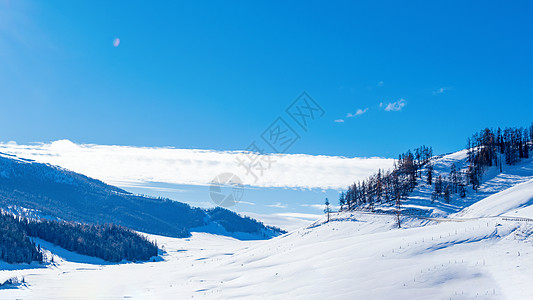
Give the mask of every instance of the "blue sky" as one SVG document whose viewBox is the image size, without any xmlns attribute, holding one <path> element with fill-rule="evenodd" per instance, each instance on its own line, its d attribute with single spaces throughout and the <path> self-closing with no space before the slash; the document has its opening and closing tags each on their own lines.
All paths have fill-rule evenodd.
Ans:
<svg viewBox="0 0 533 300">
<path fill-rule="evenodd" d="M 0 112 L 1 140 L 23 143 L 68 139 L 80 143 L 233 150 L 246 148 L 303 91 L 307 91 L 324 109 L 325 115 L 310 126 L 309 131 L 287 152 L 330 155 L 395 157 L 397 153 L 422 144 L 432 145 L 438 154 L 463 148 L 467 135 L 485 126 L 528 125 L 532 121 L 533 97 L 532 67 L 533 3 L 525 1 L 503 2 L 428 1 L 308 2 L 265 1 L 261 2 L 237 1 L 139 2 L 133 1 L 2 1 L 0 5 Z M 399 102 L 404 104 L 399 111 L 385 110 L 387 104 Z M 359 109 L 364 113 L 347 119 Z M 118 48 L 112 43 L 120 38 Z"/>
</svg>

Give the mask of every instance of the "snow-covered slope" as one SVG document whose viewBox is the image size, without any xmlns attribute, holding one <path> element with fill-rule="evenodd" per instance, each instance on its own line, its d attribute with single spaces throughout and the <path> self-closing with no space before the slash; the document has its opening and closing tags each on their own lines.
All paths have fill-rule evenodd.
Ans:
<svg viewBox="0 0 533 300">
<path fill-rule="evenodd" d="M 271 227 L 221 208 L 210 210 L 192 207 L 187 204 L 162 198 L 156 198 L 133 194 L 95 179 L 55 166 L 36 162 L 0 153 L 0 209 L 30 217 L 42 217 L 88 223 L 111 223 L 150 233 L 179 237 L 189 236 L 192 228 L 198 230 L 218 228 L 216 233 L 249 239 L 261 239 L 270 238 L 281 234 L 281 230 Z"/>
<path fill-rule="evenodd" d="M 191 238 L 182 239 L 153 236 L 166 251 L 162 262 L 134 263 L 119 265 L 110 265 L 69 261 L 56 258 L 56 267 L 5 271 L 0 273 L 0 279 L 23 275 L 27 284 L 23 288 L 0 291 L 0 298 L 50 298 L 67 297 L 152 298 L 175 299 L 193 298 L 224 299 L 234 298 L 257 299 L 470 299 L 532 299 L 533 289 L 529 282 L 533 275 L 532 242 L 533 224 L 492 218 L 437 223 L 424 220 L 404 218 L 404 229 L 397 229 L 392 216 L 356 213 L 336 215 L 333 221 L 303 229 L 267 241 L 239 241 L 231 238 L 195 232 Z"/>
<path fill-rule="evenodd" d="M 433 201 L 430 196 L 434 190 L 434 185 L 427 185 L 426 180 L 427 171 L 424 167 L 421 172 L 423 177 L 418 179 L 418 184 L 414 191 L 404 203 L 403 205 L 405 209 L 409 209 L 419 215 L 438 217 L 445 217 L 457 213 L 470 206 L 488 197 L 533 179 L 533 159 L 524 159 L 519 164 L 512 166 L 504 165 L 502 174 L 498 167 L 493 166 L 487 169 L 483 176 L 481 185 L 477 192 L 467 186 L 467 198 L 462 198 L 457 194 L 452 194 L 450 202 L 446 203 L 443 199 Z M 449 175 L 452 164 L 455 164 L 458 170 L 466 170 L 468 166 L 466 149 L 461 151 L 433 158 L 432 162 L 434 165 L 434 178 L 440 175 L 444 177 Z"/>
<path fill-rule="evenodd" d="M 533 275 L 533 222 L 529 218 L 533 218 L 533 171 L 532 160 L 526 160 L 514 167 L 506 166 L 501 174 L 497 168 L 488 169 L 478 193 L 469 190 L 467 199 L 453 197 L 450 203 L 432 202 L 430 196 L 432 187 L 420 183 L 405 205 L 429 213 L 424 216 L 402 216 L 402 229 L 396 228 L 395 216 L 358 212 L 333 214 L 331 222 L 325 224 L 323 218 L 312 225 L 269 240 L 259 241 L 241 241 L 228 237 L 204 233 L 195 233 L 189 238 L 181 239 L 151 235 L 164 250 L 163 261 L 116 265 L 72 259 L 72 255 L 48 245 L 43 247 L 56 255 L 56 266 L 46 268 L 23 268 L 0 272 L 0 280 L 24 275 L 26 284 L 16 289 L 0 291 L 0 298 L 56 298 L 60 297 L 161 298 L 227 299 L 232 298 L 257 299 L 504 299 L 533 299 L 533 286 L 529 283 Z M 452 162 L 459 167 L 465 167 L 465 153 L 459 152 L 435 159 L 436 173 L 447 173 Z"/>
<path fill-rule="evenodd" d="M 533 179 L 524 183 L 522 183 L 490 196 L 468 207 L 452 217 L 459 217 L 470 218 L 496 216 L 503 216 L 501 215 L 516 217 L 533 218 Z"/>
</svg>

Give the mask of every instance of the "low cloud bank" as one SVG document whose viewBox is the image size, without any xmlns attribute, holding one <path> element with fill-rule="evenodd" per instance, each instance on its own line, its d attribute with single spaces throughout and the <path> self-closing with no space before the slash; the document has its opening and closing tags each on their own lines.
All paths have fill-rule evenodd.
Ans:
<svg viewBox="0 0 533 300">
<path fill-rule="evenodd" d="M 367 177 L 379 169 L 388 169 L 392 167 L 393 159 L 381 158 L 350 158 L 335 156 L 296 154 L 287 154 L 274 156 L 269 168 L 262 172 L 254 171 L 255 176 L 248 172 L 246 168 L 239 164 L 237 159 L 243 159 L 247 154 L 239 151 L 224 151 L 166 148 L 120 146 L 85 144 L 76 144 L 65 139 L 53 142 L 30 145 L 20 145 L 14 142 L 0 143 L 0 152 L 55 165 L 99 179 L 107 183 L 124 187 L 152 182 L 195 185 L 207 185 L 219 174 L 229 172 L 238 175 L 244 184 L 260 187 L 314 188 L 333 189 L 343 189 L 353 182 Z"/>
</svg>

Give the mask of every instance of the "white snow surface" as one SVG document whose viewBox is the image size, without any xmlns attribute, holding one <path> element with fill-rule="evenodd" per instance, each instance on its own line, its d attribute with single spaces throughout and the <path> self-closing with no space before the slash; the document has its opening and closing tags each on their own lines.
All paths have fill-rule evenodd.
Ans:
<svg viewBox="0 0 533 300">
<path fill-rule="evenodd" d="M 533 223 L 501 220 L 497 218 L 485 218 L 451 222 L 437 222 L 404 218 L 404 227 L 397 230 L 393 216 L 354 213 L 336 215 L 333 221 L 326 224 L 319 223 L 267 241 L 245 241 L 204 233 L 195 233 L 191 238 L 181 239 L 153 236 L 165 250 L 162 261 L 141 263 L 105 264 L 68 253 L 64 250 L 53 247 L 55 265 L 44 268 L 25 268 L 0 272 L 0 276 L 6 279 L 15 276 L 24 276 L 26 284 L 18 289 L 0 290 L 0 298 L 87 298 L 216 299 L 242 298 L 251 299 L 469 299 L 477 297 L 481 299 L 532 299 L 533 288 L 528 281 L 533 276 L 532 241 Z"/>
<path fill-rule="evenodd" d="M 473 218 L 478 217 L 501 216 L 503 215 L 513 217 L 533 218 L 533 180 L 530 180 L 488 197 L 472 205 L 461 212 L 455 215 L 456 217 Z"/>
</svg>

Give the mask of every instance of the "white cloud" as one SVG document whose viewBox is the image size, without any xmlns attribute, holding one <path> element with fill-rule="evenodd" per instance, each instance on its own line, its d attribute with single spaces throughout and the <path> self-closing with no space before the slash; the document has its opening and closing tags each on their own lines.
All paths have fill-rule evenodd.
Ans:
<svg viewBox="0 0 533 300">
<path fill-rule="evenodd" d="M 436 95 L 441 94 L 451 89 L 452 88 L 446 87 L 442 87 L 438 89 L 432 92 L 434 93 L 432 94 Z"/>
<path fill-rule="evenodd" d="M 310 207 L 315 209 L 322 210 L 326 207 L 325 206 L 324 204 L 301 204 L 302 207 Z"/>
<path fill-rule="evenodd" d="M 326 208 L 325 204 L 301 204 L 302 207 L 309 207 L 318 210 L 322 211 Z M 334 210 L 338 210 L 340 207 L 341 206 L 331 205 L 330 204 L 330 208 Z"/>
<path fill-rule="evenodd" d="M 385 105 L 382 101 L 382 103 L 380 103 L 380 107 L 385 107 L 384 110 L 387 111 L 398 111 L 402 110 L 403 107 L 405 107 L 406 103 L 405 99 L 404 99 L 397 100 L 399 101 L 389 103 Z"/>
<path fill-rule="evenodd" d="M 355 113 L 351 114 L 353 113 L 347 113 L 347 116 L 345 117 L 350 118 L 355 117 L 366 113 L 367 112 L 369 108 L 364 108 L 366 109 L 358 109 Z"/>
<path fill-rule="evenodd" d="M 239 204 L 254 205 L 255 205 L 255 203 L 246 201 L 242 201 L 242 200 L 238 202 Z"/>
<path fill-rule="evenodd" d="M 281 203 L 280 202 L 276 202 L 276 203 L 268 205 L 266 205 L 267 207 L 280 208 L 287 208 L 288 206 Z"/>
<path fill-rule="evenodd" d="M 236 159 L 245 157 L 245 152 L 237 151 L 222 151 L 187 149 L 97 145 L 91 144 L 76 144 L 66 140 L 55 141 L 55 142 L 30 145 L 19 145 L 15 143 L 0 143 L 0 152 L 14 155 L 60 166 L 121 187 L 142 184 L 152 186 L 156 182 L 174 184 L 197 185 L 207 185 L 219 174 L 229 172 L 236 174 L 245 185 L 264 187 L 322 188 L 343 189 L 355 181 L 363 179 L 380 169 L 388 169 L 392 167 L 393 159 L 379 158 L 350 158 L 335 156 L 296 154 L 276 155 L 270 169 L 264 171 L 263 176 L 259 176 L 257 181 L 249 174 L 245 168 L 239 165 Z"/>
<path fill-rule="evenodd" d="M 361 109 L 358 109 L 355 114 L 356 116 L 361 115 L 367 112 L 368 110 L 368 108 L 363 109 L 365 110 Z"/>
<path fill-rule="evenodd" d="M 334 122 L 338 123 L 342 123 L 346 122 L 342 119 L 337 119 L 335 120 L 334 121 Z"/>
<path fill-rule="evenodd" d="M 311 220 L 316 220 L 322 217 L 323 215 L 312 214 L 302 213 L 289 212 L 287 213 L 279 213 L 275 214 L 275 215 L 287 217 L 297 218 Z"/>
</svg>

